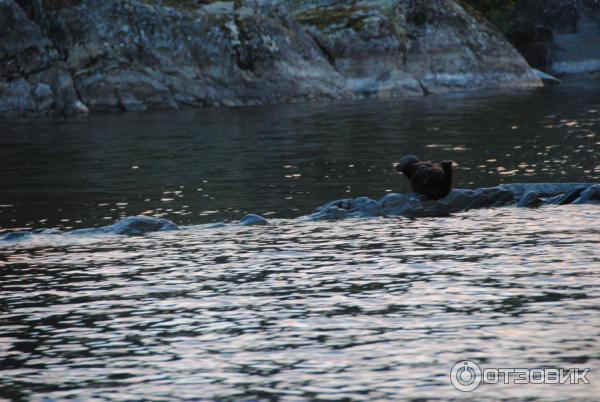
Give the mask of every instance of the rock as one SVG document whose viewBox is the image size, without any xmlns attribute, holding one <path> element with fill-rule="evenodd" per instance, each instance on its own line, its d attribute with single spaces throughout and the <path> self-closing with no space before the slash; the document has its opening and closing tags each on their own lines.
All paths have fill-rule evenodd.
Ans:
<svg viewBox="0 0 600 402">
<path fill-rule="evenodd" d="M 520 0 L 517 5 L 512 26 L 506 35 L 509 39 L 533 67 L 559 75 L 585 73 L 600 71 L 600 48 L 598 44 L 600 40 L 600 8 L 597 1 L 559 0 Z"/>
<path fill-rule="evenodd" d="M 540 194 L 538 192 L 534 191 L 528 191 L 521 197 L 517 203 L 516 207 L 521 207 L 532 208 L 540 206 L 544 201 L 540 198 Z"/>
<path fill-rule="evenodd" d="M 22 241 L 26 240 L 31 239 L 33 235 L 60 235 L 64 233 L 57 229 L 39 228 L 41 229 L 36 229 L 29 231 L 8 232 L 3 235 L 0 235 L 0 241 Z"/>
<path fill-rule="evenodd" d="M 466 208 L 473 202 L 474 192 L 473 190 L 452 190 L 450 194 L 446 197 L 437 201 L 447 206 L 449 214 L 460 211 Z"/>
<path fill-rule="evenodd" d="M 22 113 L 33 112 L 36 110 L 35 101 L 31 93 L 31 87 L 28 82 L 21 78 L 13 81 L 5 82 L 0 83 L 0 94 L 2 95 L 0 98 L 0 114 L 15 113 Z"/>
<path fill-rule="evenodd" d="M 120 220 L 112 225 L 101 228 L 103 231 L 120 235 L 139 235 L 151 232 L 160 231 L 166 231 L 179 230 L 179 227 L 172 222 L 166 219 L 162 219 L 144 216 L 136 216 L 132 217 L 128 217 Z"/>
<path fill-rule="evenodd" d="M 64 233 L 58 229 L 54 228 L 42 228 L 40 229 L 36 229 L 31 231 L 31 233 L 35 234 L 54 235 L 61 235 Z"/>
<path fill-rule="evenodd" d="M 14 78 L 20 77 L 25 78 L 25 74 L 35 73 L 39 68 L 52 67 L 59 59 L 58 53 L 48 38 L 44 35 L 39 26 L 29 19 L 23 10 L 13 0 L 1 0 L 0 5 L 0 52 L 2 56 L 0 60 L 0 70 L 3 77 Z"/>
<path fill-rule="evenodd" d="M 596 204 L 600 203 L 600 184 L 596 184 L 591 186 L 586 189 L 581 194 L 577 199 L 572 202 L 574 204 Z"/>
<path fill-rule="evenodd" d="M 199 230 L 212 229 L 221 228 L 226 226 L 227 225 L 223 222 L 217 222 L 215 223 L 201 224 L 186 226 L 180 227 L 182 230 L 187 229 Z"/>
<path fill-rule="evenodd" d="M 285 6 L 271 2 L 245 2 L 216 5 L 181 7 L 166 7 L 155 1 L 133 1 L 107 0 L 102 2 L 83 0 L 76 6 L 60 7 L 47 13 L 53 25 L 52 38 L 65 49 L 66 59 L 82 101 L 91 110 L 141 110 L 163 108 L 177 109 L 183 106 L 238 105 L 315 98 L 339 98 L 340 84 L 336 73 L 326 61 L 312 40 L 292 17 Z"/>
<path fill-rule="evenodd" d="M 404 11 L 395 9 L 387 2 L 380 1 L 376 2 L 356 1 L 350 2 L 335 1 L 323 6 L 306 5 L 299 1 L 295 9 L 295 17 L 307 30 L 332 68 L 338 73 L 345 92 L 361 96 L 373 96 L 384 97 L 410 95 L 423 95 L 423 90 L 416 76 L 408 72 L 405 61 L 409 44 L 406 29 L 401 25 L 407 23 L 397 19 L 404 17 Z"/>
<path fill-rule="evenodd" d="M 458 2 L 443 0 L 389 1 L 324 1 L 315 6 L 312 2 L 295 2 L 295 16 L 308 30 L 331 65 L 345 78 L 347 91 L 358 95 L 383 97 L 436 93 L 458 90 L 507 86 L 538 86 L 542 84 L 524 60 L 496 29 L 484 20 L 478 20 L 467 12 Z"/>
<path fill-rule="evenodd" d="M 539 193 L 540 197 L 546 198 L 564 194 L 573 189 L 581 188 L 583 189 L 587 188 L 592 184 L 588 183 L 516 183 L 512 184 L 502 184 L 496 188 L 507 190 L 512 193 L 517 197 L 520 197 L 529 191 L 533 191 Z"/>
<path fill-rule="evenodd" d="M 316 220 L 334 220 L 343 219 L 347 217 L 366 217 L 381 216 L 383 213 L 379 203 L 366 197 L 361 197 L 354 199 L 344 199 L 331 202 L 317 209 L 316 213 L 320 217 Z"/>
<path fill-rule="evenodd" d="M 472 194 L 472 201 L 464 209 L 471 209 L 487 207 L 495 207 L 508 205 L 516 201 L 515 193 L 501 186 L 491 188 L 482 188 L 475 190 Z"/>
<path fill-rule="evenodd" d="M 256 225 L 266 225 L 270 223 L 264 218 L 258 215 L 252 214 L 247 214 L 240 220 L 240 224 L 243 225 L 247 226 Z"/>
<path fill-rule="evenodd" d="M 77 95 L 69 72 L 55 46 L 38 25 L 28 18 L 25 12 L 13 0 L 0 0 L 0 115 L 14 115 L 59 112 L 71 112 L 70 106 L 77 102 L 81 102 Z"/>
<path fill-rule="evenodd" d="M 277 0 L 253 0 L 221 2 L 177 2 L 161 0 L 32 0 L 0 0 L 0 114 L 63 113 L 85 113 L 89 111 L 120 111 L 224 105 L 228 106 L 329 99 L 417 95 L 467 89 L 508 86 L 539 86 L 541 82 L 510 44 L 489 24 L 472 16 L 455 0 L 368 0 L 306 2 Z"/>
<path fill-rule="evenodd" d="M 111 225 L 97 228 L 89 228 L 74 230 L 66 233 L 68 234 L 80 236 L 82 235 L 87 236 L 105 234 L 112 234 L 133 236 L 158 231 L 166 231 L 179 230 L 178 226 L 169 220 L 144 216 L 125 217 Z"/>
<path fill-rule="evenodd" d="M 559 79 L 549 74 L 545 73 L 544 72 L 534 68 L 532 68 L 532 70 L 537 77 L 540 78 L 545 85 L 558 85 L 562 83 L 563 82 Z"/>
<path fill-rule="evenodd" d="M 310 220 L 321 221 L 338 220 L 345 219 L 351 217 L 357 217 L 357 215 L 349 212 L 348 210 L 340 208 L 336 206 L 331 206 L 320 209 L 316 212 L 312 214 L 307 218 Z"/>
<path fill-rule="evenodd" d="M 108 233 L 108 231 L 104 230 L 104 226 L 99 228 L 85 228 L 73 230 L 65 233 L 65 235 L 72 236 L 93 236 L 104 235 Z"/>
<path fill-rule="evenodd" d="M 406 211 L 411 207 L 411 200 L 408 196 L 400 194 L 394 193 L 390 193 L 385 196 L 379 201 L 379 205 L 382 211 L 385 216 L 398 216 L 405 215 Z"/>
<path fill-rule="evenodd" d="M 74 100 L 71 104 L 70 102 L 68 109 L 67 108 L 67 113 L 78 114 L 85 114 L 89 113 L 89 109 L 85 104 L 78 100 Z"/>
<path fill-rule="evenodd" d="M 11 232 L 1 235 L 0 236 L 0 240 L 2 241 L 13 242 L 26 240 L 30 238 L 31 238 L 31 232 L 25 231 L 21 232 Z"/>
<path fill-rule="evenodd" d="M 382 209 L 379 203 L 366 197 L 359 197 L 354 200 L 354 204 L 357 210 L 360 214 L 360 216 L 380 216 L 383 214 Z"/>
<path fill-rule="evenodd" d="M 9 241 L 19 241 L 28 239 L 35 235 L 56 235 L 83 236 L 90 236 L 110 234 L 133 236 L 158 231 L 167 231 L 180 230 L 180 228 L 170 220 L 144 216 L 125 217 L 111 225 L 95 228 L 86 228 L 63 232 L 57 229 L 36 229 L 31 231 L 11 232 L 4 235 L 0 236 L 0 240 Z"/>
<path fill-rule="evenodd" d="M 332 201 L 319 208 L 312 214 L 302 218 L 309 220 L 336 220 L 357 217 L 394 216 L 419 217 L 432 216 L 442 216 L 462 211 L 479 208 L 492 208 L 513 205 L 519 207 L 534 207 L 551 204 L 560 205 L 569 204 L 600 203 L 600 184 L 570 183 L 533 183 L 531 184 L 505 184 L 491 188 L 481 188 L 476 190 L 462 189 L 454 189 L 448 196 L 438 200 L 431 200 L 419 194 L 388 194 L 378 202 L 364 197 Z"/>
<path fill-rule="evenodd" d="M 32 88 L 31 92 L 33 96 L 33 99 L 38 108 L 42 110 L 48 110 L 51 108 L 53 101 L 53 93 L 49 84 L 39 82 L 35 84 Z"/>
<path fill-rule="evenodd" d="M 585 189 L 584 187 L 575 187 L 563 194 L 557 195 L 546 200 L 544 204 L 563 205 L 569 204 L 576 200 Z"/>
</svg>

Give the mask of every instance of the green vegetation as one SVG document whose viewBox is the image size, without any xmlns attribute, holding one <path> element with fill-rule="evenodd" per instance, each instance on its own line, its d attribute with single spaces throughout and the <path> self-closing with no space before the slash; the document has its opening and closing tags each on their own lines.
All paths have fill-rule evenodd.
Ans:
<svg viewBox="0 0 600 402">
<path fill-rule="evenodd" d="M 466 5 L 482 14 L 486 19 L 498 28 L 501 32 L 506 33 L 510 28 L 512 21 L 512 17 L 519 0 L 461 0 L 462 5 Z"/>
</svg>

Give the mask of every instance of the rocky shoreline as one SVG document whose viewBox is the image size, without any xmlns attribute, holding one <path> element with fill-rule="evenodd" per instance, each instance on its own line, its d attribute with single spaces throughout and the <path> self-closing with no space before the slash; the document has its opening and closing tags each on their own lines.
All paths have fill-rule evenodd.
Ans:
<svg viewBox="0 0 600 402">
<path fill-rule="evenodd" d="M 493 26 L 465 10 L 457 0 L 337 1 L 304 2 L 276 0 L 214 1 L 106 0 L 0 0 L 0 115 L 72 114 L 99 111 L 121 111 L 210 106 L 230 106 L 285 102 L 422 95 L 485 88 L 542 86 L 541 82 L 524 59 Z"/>
</svg>

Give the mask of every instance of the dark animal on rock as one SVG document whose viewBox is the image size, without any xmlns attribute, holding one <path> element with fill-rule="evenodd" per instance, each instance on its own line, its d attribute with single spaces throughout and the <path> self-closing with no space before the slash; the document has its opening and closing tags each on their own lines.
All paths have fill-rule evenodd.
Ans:
<svg viewBox="0 0 600 402">
<path fill-rule="evenodd" d="M 452 171 L 453 161 L 444 161 L 440 163 L 434 163 L 427 161 L 420 161 L 415 155 L 408 155 L 403 157 L 395 167 L 398 172 L 402 172 L 410 181 L 411 186 L 414 191 L 435 200 L 442 198 L 448 195 L 452 189 Z"/>
</svg>

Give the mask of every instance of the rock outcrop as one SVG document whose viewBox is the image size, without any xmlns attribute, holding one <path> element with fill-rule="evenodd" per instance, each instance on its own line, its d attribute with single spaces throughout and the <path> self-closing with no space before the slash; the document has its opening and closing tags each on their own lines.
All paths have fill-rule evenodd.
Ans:
<svg viewBox="0 0 600 402">
<path fill-rule="evenodd" d="M 56 48 L 49 38 L 45 36 L 40 27 L 30 20 L 22 9 L 13 0 L 0 0 L 0 115 L 8 113 L 33 113 L 37 112 L 46 113 L 52 111 L 63 113 L 85 112 L 86 108 L 77 95 L 70 71 L 62 60 Z"/>
<path fill-rule="evenodd" d="M 600 3 L 596 0 L 521 0 L 516 7 L 513 24 L 506 35 L 532 66 L 555 75 L 560 75 L 581 73 L 600 72 Z"/>
<path fill-rule="evenodd" d="M 263 217 L 259 215 L 253 214 L 247 214 L 240 220 L 240 224 L 246 226 L 261 225 L 265 225 L 269 224 L 268 220 Z"/>
<path fill-rule="evenodd" d="M 432 216 L 443 216 L 462 211 L 479 208 L 501 207 L 512 205 L 519 207 L 536 207 L 544 205 L 555 205 L 600 203 L 600 184 L 572 183 L 564 183 L 558 184 L 544 183 L 542 184 L 505 184 L 491 188 L 481 188 L 476 190 L 454 189 L 447 197 L 437 200 L 431 200 L 419 194 L 402 194 L 390 193 L 378 201 L 363 197 L 333 201 L 320 207 L 312 214 L 302 218 L 306 220 L 335 220 L 360 217 L 393 216 L 419 217 Z"/>
<path fill-rule="evenodd" d="M 492 87 L 542 85 L 513 47 L 489 24 L 470 15 L 454 0 L 367 0 L 309 2 L 265 0 L 211 2 L 143 0 L 0 0 L 0 114 L 69 113 L 103 110 L 117 111 L 216 105 L 242 105 L 281 102 L 347 98 L 403 96 Z"/>
</svg>

